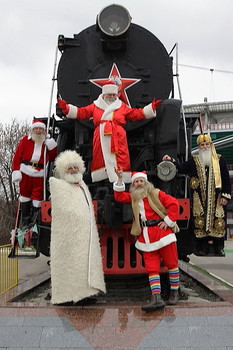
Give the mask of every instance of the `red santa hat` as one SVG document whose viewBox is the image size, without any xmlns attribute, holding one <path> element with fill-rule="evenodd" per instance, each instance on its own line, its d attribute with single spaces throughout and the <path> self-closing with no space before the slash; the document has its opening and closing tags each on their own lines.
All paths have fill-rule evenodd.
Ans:
<svg viewBox="0 0 233 350">
<path fill-rule="evenodd" d="M 104 86 L 103 84 L 102 90 L 102 94 L 118 94 L 118 86 L 112 81 L 108 81 Z"/>
<path fill-rule="evenodd" d="M 37 127 L 43 128 L 45 131 L 46 127 L 46 126 L 44 122 L 40 120 L 36 119 L 38 120 L 34 120 L 32 124 L 31 129 L 33 129 Z"/>
<path fill-rule="evenodd" d="M 133 183 L 135 179 L 140 178 L 144 178 L 147 182 L 147 176 L 146 171 L 141 171 L 143 172 L 132 172 L 131 175 L 131 179 L 132 183 Z"/>
</svg>

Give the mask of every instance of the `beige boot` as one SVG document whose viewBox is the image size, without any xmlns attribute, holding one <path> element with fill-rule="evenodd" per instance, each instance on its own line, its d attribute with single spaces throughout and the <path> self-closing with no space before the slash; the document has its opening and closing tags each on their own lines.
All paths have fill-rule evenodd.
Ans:
<svg viewBox="0 0 233 350">
<path fill-rule="evenodd" d="M 168 298 L 167 305 L 176 305 L 178 301 L 178 290 L 171 290 L 170 293 L 169 300 Z"/>
<path fill-rule="evenodd" d="M 148 312 L 153 311 L 164 308 L 165 306 L 165 304 L 161 297 L 161 295 L 156 293 L 157 294 L 152 294 L 151 299 L 149 303 L 141 307 L 142 310 Z"/>
</svg>

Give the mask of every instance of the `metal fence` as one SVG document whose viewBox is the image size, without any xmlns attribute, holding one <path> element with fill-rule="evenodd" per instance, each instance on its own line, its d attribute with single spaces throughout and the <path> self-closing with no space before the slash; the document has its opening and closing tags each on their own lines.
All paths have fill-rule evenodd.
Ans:
<svg viewBox="0 0 233 350">
<path fill-rule="evenodd" d="M 11 252 L 12 246 L 10 245 L 2 245 L 4 246 L 0 246 L 0 294 L 1 294 L 18 285 L 18 259 L 16 259 L 8 258 L 9 253 Z"/>
</svg>

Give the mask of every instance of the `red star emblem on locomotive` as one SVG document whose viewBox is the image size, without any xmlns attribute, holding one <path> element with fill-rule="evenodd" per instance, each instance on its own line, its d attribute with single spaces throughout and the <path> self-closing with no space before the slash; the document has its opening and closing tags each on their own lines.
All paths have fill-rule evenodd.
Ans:
<svg viewBox="0 0 233 350">
<path fill-rule="evenodd" d="M 131 107 L 127 94 L 126 90 L 132 86 L 140 81 L 142 79 L 126 78 L 122 78 L 116 64 L 114 62 L 113 64 L 109 75 L 107 78 L 95 79 L 90 79 L 90 82 L 101 88 L 102 88 L 102 86 L 106 84 L 106 81 L 111 80 L 115 82 L 118 86 L 118 88 L 119 98 L 130 107 Z"/>
</svg>

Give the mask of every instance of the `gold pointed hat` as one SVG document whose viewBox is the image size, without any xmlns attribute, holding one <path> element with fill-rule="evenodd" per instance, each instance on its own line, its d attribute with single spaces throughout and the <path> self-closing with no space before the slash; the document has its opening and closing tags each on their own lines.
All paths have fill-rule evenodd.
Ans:
<svg viewBox="0 0 233 350">
<path fill-rule="evenodd" d="M 203 142 L 213 143 L 212 142 L 212 141 L 211 137 L 207 134 L 202 134 L 198 136 L 197 139 L 197 143 L 198 145 Z"/>
<path fill-rule="evenodd" d="M 214 175 L 215 181 L 215 188 L 220 188 L 222 187 L 222 183 L 221 179 L 219 162 L 219 158 L 216 152 L 216 150 L 211 138 L 208 134 L 202 134 L 197 137 L 197 144 L 199 145 L 203 142 L 207 142 L 211 144 L 212 156 L 212 162 Z"/>
</svg>

